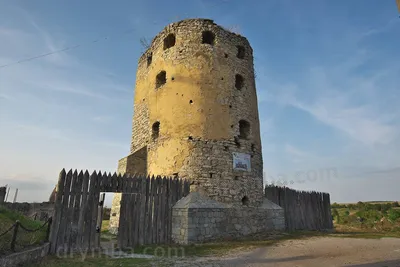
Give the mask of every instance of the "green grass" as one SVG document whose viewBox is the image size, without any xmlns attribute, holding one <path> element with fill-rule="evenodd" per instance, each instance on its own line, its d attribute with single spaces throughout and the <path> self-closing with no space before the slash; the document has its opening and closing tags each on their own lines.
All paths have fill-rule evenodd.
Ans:
<svg viewBox="0 0 400 267">
<path fill-rule="evenodd" d="M 110 233 L 109 230 L 109 220 L 104 220 L 102 221 L 101 234 L 100 238 L 102 242 L 107 241 L 116 241 L 117 237 L 117 236 Z"/>
<path fill-rule="evenodd" d="M 399 207 L 395 207 L 391 204 L 395 202 L 383 202 L 372 201 L 359 204 L 360 203 L 352 203 L 344 205 L 342 204 L 336 205 L 336 207 L 331 209 L 334 220 L 334 224 L 337 231 L 341 233 L 336 236 L 344 237 L 367 238 L 372 238 L 393 237 L 400 238 L 400 212 Z M 363 218 L 363 222 L 359 222 L 358 218 Z"/>
<path fill-rule="evenodd" d="M 2 206 L 0 206 L 0 234 L 1 234 L 11 227 L 18 219 L 26 229 L 37 229 L 45 222 L 35 221 L 30 218 L 26 217 L 19 213 L 14 211 L 9 210 Z M 40 230 L 36 232 L 32 233 L 26 231 L 20 228 L 19 229 L 16 241 L 17 242 L 16 249 L 18 251 L 24 249 L 22 248 L 42 243 L 45 239 L 46 235 L 47 225 Z M 6 234 L 0 238 L 0 255 L 3 254 L 10 253 L 10 245 L 13 233 L 13 229 Z"/>
<path fill-rule="evenodd" d="M 102 223 L 101 230 L 102 234 L 104 232 L 108 232 L 109 226 L 109 222 L 111 221 L 107 220 L 103 220 Z"/>
<path fill-rule="evenodd" d="M 72 258 L 71 257 L 65 258 L 53 256 L 46 257 L 45 259 L 40 262 L 36 264 L 32 264 L 25 267 L 96 267 L 100 266 L 113 267 L 125 267 L 123 266 L 129 267 L 133 266 L 144 267 L 148 267 L 152 266 L 151 264 L 151 260 L 147 259 L 113 259 L 106 256 L 94 256 L 86 257 L 83 261 L 83 258 L 77 255 Z"/>
</svg>

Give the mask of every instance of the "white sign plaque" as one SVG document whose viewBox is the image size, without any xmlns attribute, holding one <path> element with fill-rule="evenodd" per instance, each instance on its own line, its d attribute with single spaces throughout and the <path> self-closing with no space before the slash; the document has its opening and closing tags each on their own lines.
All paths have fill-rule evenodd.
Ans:
<svg viewBox="0 0 400 267">
<path fill-rule="evenodd" d="M 251 170 L 251 162 L 250 158 L 251 158 L 249 154 L 233 152 L 233 169 L 236 170 L 246 171 L 250 172 Z"/>
</svg>

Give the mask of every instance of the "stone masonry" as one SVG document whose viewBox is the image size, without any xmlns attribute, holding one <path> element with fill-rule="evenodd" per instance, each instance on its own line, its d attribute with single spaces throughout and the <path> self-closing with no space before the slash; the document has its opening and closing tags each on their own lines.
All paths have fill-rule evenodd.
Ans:
<svg viewBox="0 0 400 267">
<path fill-rule="evenodd" d="M 262 232 L 275 231 L 281 231 L 285 229 L 284 212 L 282 208 L 266 199 L 264 199 L 264 203 L 259 207 L 238 207 L 226 205 L 210 199 L 198 192 L 192 192 L 186 197 L 177 202 L 173 209 L 172 238 L 174 242 L 182 244 L 187 244 L 227 238 L 236 238 Z"/>
<path fill-rule="evenodd" d="M 118 172 L 122 174 L 144 173 L 150 175 L 177 176 L 191 181 L 191 191 L 202 191 L 203 195 L 223 205 L 239 208 L 260 208 L 263 204 L 263 165 L 258 108 L 253 61 L 253 50 L 245 37 L 226 30 L 209 19 L 189 19 L 169 24 L 153 39 L 149 48 L 139 59 L 136 75 L 131 145 L 130 154 L 119 161 Z M 115 194 L 111 213 L 110 230 L 115 232 L 118 227 L 120 194 Z M 244 156 L 249 164 L 244 165 L 236 162 L 238 153 Z M 242 216 L 230 209 L 229 215 Z"/>
</svg>

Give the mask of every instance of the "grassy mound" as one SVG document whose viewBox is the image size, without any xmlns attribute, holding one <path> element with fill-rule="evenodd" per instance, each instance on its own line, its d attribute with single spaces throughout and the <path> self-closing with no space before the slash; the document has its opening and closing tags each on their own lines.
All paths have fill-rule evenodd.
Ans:
<svg viewBox="0 0 400 267">
<path fill-rule="evenodd" d="M 32 230 L 38 229 L 42 226 L 44 222 L 38 221 L 34 221 L 33 219 L 26 217 L 19 213 L 8 209 L 0 205 L 0 235 L 14 225 L 17 220 L 26 228 Z M 19 251 L 27 247 L 43 243 L 46 237 L 47 226 L 45 226 L 39 230 L 35 232 L 28 232 L 20 227 L 17 234 L 16 245 L 16 251 Z M 10 246 L 14 230 L 13 229 L 0 237 L 0 255 L 11 253 Z"/>
</svg>

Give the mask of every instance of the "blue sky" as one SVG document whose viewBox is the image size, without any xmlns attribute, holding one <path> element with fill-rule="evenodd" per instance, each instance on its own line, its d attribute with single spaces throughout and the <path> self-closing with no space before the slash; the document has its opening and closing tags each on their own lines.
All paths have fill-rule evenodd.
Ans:
<svg viewBox="0 0 400 267">
<path fill-rule="evenodd" d="M 247 37 L 254 50 L 264 162 L 265 180 L 270 181 L 280 178 L 293 182 L 290 186 L 297 189 L 330 192 L 332 201 L 345 202 L 364 200 L 399 200 L 400 102 L 400 20 L 395 1 L 360 0 L 346 1 L 288 1 L 281 0 L 253 1 L 215 0 L 169 1 L 0 1 L 0 66 L 74 45 L 81 47 L 31 61 L 0 68 L 0 184 L 8 184 L 14 189 L 19 188 L 19 201 L 45 201 L 56 183 L 59 171 L 63 168 L 115 171 L 118 159 L 127 155 L 129 151 L 136 65 L 143 48 L 140 44 L 140 38 L 151 39 L 169 23 L 186 18 L 200 17 L 213 19 L 217 23 Z M 329 178 L 321 174 L 326 169 L 336 170 Z M 300 170 L 303 178 L 295 180 Z"/>
</svg>

